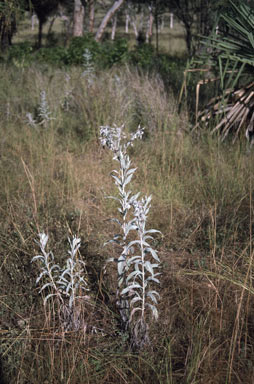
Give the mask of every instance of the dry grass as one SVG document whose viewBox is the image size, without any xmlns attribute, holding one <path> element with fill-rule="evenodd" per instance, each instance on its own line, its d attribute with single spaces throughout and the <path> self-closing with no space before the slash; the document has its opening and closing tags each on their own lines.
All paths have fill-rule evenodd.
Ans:
<svg viewBox="0 0 254 384">
<path fill-rule="evenodd" d="M 253 257 L 252 235 L 253 227 L 253 154 L 246 151 L 243 143 L 221 143 L 207 135 L 202 138 L 192 137 L 188 132 L 188 118 L 176 114 L 174 97 L 167 93 L 159 79 L 141 76 L 127 68 L 97 74 L 94 84 L 90 87 L 77 68 L 70 70 L 72 94 L 69 111 L 63 111 L 60 105 L 65 89 L 65 73 L 59 70 L 31 68 L 23 71 L 2 68 L 0 81 L 6 92 L 1 94 L 1 129 L 0 148 L 1 206 L 0 247 L 2 256 L 0 266 L 1 294 L 1 356 L 4 373 L 10 383 L 133 383 L 253 383 L 253 340 L 254 336 L 252 271 Z M 130 353 L 126 335 L 119 333 L 117 312 L 115 306 L 116 271 L 113 266 L 108 266 L 106 275 L 102 270 L 105 261 L 115 250 L 102 245 L 116 230 L 107 219 L 114 215 L 115 203 L 103 196 L 114 193 L 110 172 L 113 168 L 111 155 L 97 143 L 99 124 L 123 124 L 132 131 L 139 123 L 146 127 L 145 141 L 133 147 L 131 157 L 137 169 L 133 188 L 153 195 L 150 226 L 162 230 L 163 237 L 157 237 L 155 246 L 160 252 L 163 266 L 159 323 L 150 326 L 152 346 L 138 355 Z M 86 262 L 92 287 L 91 305 L 85 309 L 87 320 L 86 332 L 60 334 L 56 308 L 44 308 L 35 286 L 35 279 L 38 274 L 37 266 L 29 263 L 38 250 L 34 241 L 39 229 L 49 233 L 56 261 L 65 259 L 67 235 L 78 234 L 82 240 L 81 255 Z M 30 127 L 26 121 L 26 112 L 36 109 L 42 89 L 46 90 L 50 107 L 55 118 L 47 126 Z"/>
</svg>

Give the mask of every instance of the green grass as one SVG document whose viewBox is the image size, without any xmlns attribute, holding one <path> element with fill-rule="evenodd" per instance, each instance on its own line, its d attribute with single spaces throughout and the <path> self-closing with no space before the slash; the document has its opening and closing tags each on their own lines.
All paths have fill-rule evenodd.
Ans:
<svg viewBox="0 0 254 384">
<path fill-rule="evenodd" d="M 200 137 L 190 134 L 187 112 L 178 116 L 175 96 L 166 91 L 158 76 L 143 75 L 127 68 L 115 69 L 98 72 L 92 86 L 81 75 L 83 69 L 69 68 L 71 95 L 69 111 L 64 111 L 61 106 L 66 84 L 64 70 L 41 66 L 20 69 L 2 66 L 0 80 L 1 92 L 0 187 L 0 255 L 1 346 L 0 353 L 4 374 L 8 383 L 40 383 L 45 381 L 59 383 L 198 383 L 253 383 L 253 352 L 253 259 L 253 153 L 247 151 L 245 141 L 221 143 L 204 131 Z M 145 141 L 135 144 L 131 154 L 133 163 L 137 168 L 133 188 L 153 196 L 149 227 L 160 229 L 164 237 L 158 236 L 154 244 L 162 260 L 161 299 L 159 306 L 159 321 L 150 327 L 151 347 L 135 355 L 129 349 L 125 334 L 120 334 L 114 294 L 117 284 L 115 266 L 109 266 L 105 275 L 102 269 L 106 259 L 115 255 L 117 251 L 102 246 L 115 232 L 115 227 L 107 219 L 115 214 L 115 203 L 104 196 L 116 193 L 110 177 L 112 166 L 111 154 L 102 148 L 98 140 L 99 126 L 126 123 L 126 129 L 134 131 L 139 123 L 146 128 Z M 35 283 L 39 268 L 30 259 L 40 251 L 34 241 L 39 230 L 50 234 L 50 247 L 60 265 L 66 256 L 67 237 L 76 234 L 82 239 L 81 256 L 86 262 L 92 289 L 93 305 L 87 308 L 87 332 L 68 333 L 63 337 L 59 332 L 55 308 L 44 308 Z M 38 105 L 41 90 L 45 90 L 54 119 L 46 126 L 29 127 L 26 118 L 26 112 L 34 113 Z M 93 332 L 93 326 L 102 331 Z"/>
</svg>

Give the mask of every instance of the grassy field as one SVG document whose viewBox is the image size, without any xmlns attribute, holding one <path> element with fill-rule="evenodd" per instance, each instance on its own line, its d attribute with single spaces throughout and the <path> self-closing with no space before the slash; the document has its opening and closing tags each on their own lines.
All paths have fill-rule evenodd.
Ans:
<svg viewBox="0 0 254 384">
<path fill-rule="evenodd" d="M 20 69 L 2 65 L 0 76 L 1 149 L 0 154 L 1 199 L 0 232 L 1 261 L 0 265 L 1 313 L 0 348 L 3 382 L 10 384 L 41 383 L 156 383 L 187 384 L 254 383 L 253 271 L 253 156 L 242 139 L 233 145 L 230 141 L 222 143 L 206 131 L 191 135 L 187 111 L 177 115 L 176 96 L 166 89 L 158 76 L 143 75 L 127 67 L 98 72 L 92 83 L 82 76 L 82 69 L 73 68 L 68 71 L 41 66 Z M 159 229 L 163 235 L 155 238 L 154 245 L 159 252 L 162 264 L 158 322 L 150 324 L 150 346 L 136 354 L 130 348 L 125 334 L 119 330 L 119 316 L 115 307 L 116 276 L 115 265 L 108 265 L 106 275 L 102 272 L 107 258 L 117 254 L 117 248 L 102 246 L 115 232 L 115 227 L 107 220 L 115 215 L 116 204 L 104 196 L 115 194 L 115 188 L 110 175 L 114 166 L 111 154 L 101 147 L 98 139 L 100 125 L 124 124 L 128 132 L 133 132 L 140 123 L 145 129 L 145 138 L 131 149 L 131 158 L 137 169 L 132 187 L 144 194 L 153 194 L 149 227 Z M 40 251 L 35 241 L 42 230 L 49 234 L 49 241 L 57 262 L 62 262 L 67 253 L 67 237 L 76 234 L 82 239 L 80 254 L 86 265 L 91 288 L 91 300 L 83 310 L 86 321 L 85 330 L 61 333 L 53 301 L 44 307 L 35 282 L 40 267 L 30 260 Z M 45 91 L 52 119 L 46 124 L 29 124 L 27 113 L 37 120 L 41 91 Z"/>
</svg>

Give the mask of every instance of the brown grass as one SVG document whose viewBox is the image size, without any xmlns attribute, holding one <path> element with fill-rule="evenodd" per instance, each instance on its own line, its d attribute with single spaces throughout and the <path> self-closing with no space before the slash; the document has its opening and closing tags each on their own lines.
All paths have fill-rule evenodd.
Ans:
<svg viewBox="0 0 254 384">
<path fill-rule="evenodd" d="M 1 83 L 9 83 L 1 108 L 2 133 L 0 141 L 1 210 L 0 245 L 2 258 L 0 263 L 1 295 L 1 356 L 4 373 L 10 383 L 82 383 L 212 383 L 253 383 L 253 375 L 253 294 L 252 279 L 253 249 L 252 245 L 253 193 L 252 153 L 246 153 L 244 142 L 222 144 L 206 133 L 202 139 L 189 135 L 187 118 L 176 114 L 174 97 L 166 92 L 161 81 L 155 77 L 142 76 L 128 69 L 98 73 L 94 85 L 89 87 L 78 68 L 70 71 L 73 90 L 70 111 L 63 111 L 59 104 L 64 91 L 64 73 L 60 71 L 44 73 L 34 68 L 23 71 L 3 69 Z M 99 124 L 126 123 L 126 129 L 134 130 L 140 122 L 146 129 L 145 139 L 131 150 L 132 163 L 138 167 L 132 189 L 153 195 L 149 227 L 160 229 L 164 235 L 156 238 L 154 246 L 158 249 L 162 262 L 160 315 L 158 323 L 150 324 L 151 346 L 139 354 L 134 354 L 130 351 L 126 335 L 120 332 L 115 304 L 116 276 L 115 265 L 108 264 L 106 274 L 103 269 L 106 258 L 117 254 L 117 249 L 102 246 L 117 230 L 108 219 L 116 214 L 116 204 L 104 196 L 116 193 L 110 174 L 114 166 L 110 153 L 100 147 L 98 140 Z M 48 232 L 56 261 L 62 263 L 66 256 L 67 237 L 77 233 L 82 239 L 81 256 L 86 261 L 91 287 L 91 303 L 84 308 L 87 320 L 86 331 L 60 334 L 56 308 L 44 307 L 35 285 L 39 267 L 29 261 L 39 250 L 34 241 L 37 237 L 38 230 Z M 36 107 L 41 89 L 46 89 L 49 103 L 55 118 L 47 127 L 32 128 L 26 123 L 25 114 Z"/>
</svg>

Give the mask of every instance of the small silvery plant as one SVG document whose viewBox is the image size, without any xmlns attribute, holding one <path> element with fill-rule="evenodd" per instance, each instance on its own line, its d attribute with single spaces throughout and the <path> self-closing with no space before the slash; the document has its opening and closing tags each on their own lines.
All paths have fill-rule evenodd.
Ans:
<svg viewBox="0 0 254 384">
<path fill-rule="evenodd" d="M 82 317 L 82 304 L 84 300 L 88 300 L 89 296 L 85 295 L 85 291 L 89 291 L 87 282 L 85 278 L 85 263 L 78 258 L 78 251 L 80 247 L 81 240 L 74 236 L 72 240 L 68 239 L 70 247 L 69 254 L 69 258 L 68 258 L 60 276 L 58 282 L 60 288 L 60 292 L 67 298 L 67 305 L 63 306 L 64 322 L 64 329 L 77 330 L 81 328 L 83 320 Z"/>
<path fill-rule="evenodd" d="M 35 127 L 38 125 L 43 125 L 45 128 L 49 122 L 55 118 L 51 117 L 51 112 L 48 103 L 46 95 L 46 93 L 44 90 L 40 92 L 40 101 L 38 106 L 36 109 L 35 119 L 30 112 L 26 113 L 26 115 L 27 123 L 31 126 Z"/>
<path fill-rule="evenodd" d="M 48 236 L 44 233 L 40 233 L 37 243 L 40 246 L 41 254 L 33 257 L 32 262 L 39 260 L 41 263 L 41 270 L 40 274 L 36 280 L 37 285 L 41 280 L 45 282 L 40 289 L 40 293 L 45 291 L 46 295 L 44 299 L 44 306 L 50 298 L 56 298 L 59 305 L 59 315 L 62 327 L 64 331 L 73 330 L 77 330 L 84 327 L 84 320 L 82 317 L 82 307 L 83 301 L 90 298 L 83 293 L 88 290 L 87 283 L 84 277 L 85 275 L 85 263 L 78 258 L 78 252 L 80 245 L 80 239 L 74 236 L 72 240 L 69 239 L 70 250 L 68 251 L 69 257 L 64 268 L 60 268 L 60 265 L 54 263 L 54 256 L 52 252 L 47 252 L 46 249 L 48 240 Z"/>
<path fill-rule="evenodd" d="M 94 73 L 95 71 L 93 63 L 93 58 L 91 53 L 87 47 L 83 55 L 83 64 L 84 70 L 82 73 L 82 77 L 84 77 L 88 79 L 88 83 L 91 85 L 93 83 L 94 79 Z"/>
<path fill-rule="evenodd" d="M 71 79 L 70 75 L 66 73 L 65 76 L 65 81 L 64 94 L 63 98 L 61 102 L 61 106 L 63 110 L 68 111 L 70 110 L 71 105 L 71 101 L 73 97 L 73 89 L 70 85 L 70 81 Z"/>
<path fill-rule="evenodd" d="M 54 118 L 50 116 L 51 114 L 51 112 L 48 103 L 45 90 L 42 90 L 40 93 L 40 102 L 38 108 L 38 116 L 40 121 L 39 123 L 43 125 L 45 125 L 50 121 L 54 119 Z"/>
<path fill-rule="evenodd" d="M 35 128 L 36 126 L 36 122 L 33 117 L 31 113 L 27 112 L 29 113 L 26 113 L 26 120 L 28 124 L 29 125 Z"/>
<path fill-rule="evenodd" d="M 40 260 L 41 264 L 41 271 L 39 275 L 36 280 L 36 285 L 42 280 L 46 281 L 40 289 L 38 293 L 42 293 L 45 289 L 48 293 L 44 299 L 44 306 L 50 297 L 56 296 L 60 303 L 63 304 L 64 301 L 59 288 L 58 283 L 60 268 L 58 264 L 54 264 L 54 256 L 52 252 L 46 252 L 46 248 L 48 240 L 48 236 L 44 233 L 39 233 L 39 241 L 35 241 L 39 246 L 42 254 L 34 256 L 31 261 L 32 263 L 36 260 Z"/>
<path fill-rule="evenodd" d="M 118 196 L 108 196 L 114 199 L 119 203 L 118 210 L 120 214 L 120 218 L 111 219 L 118 224 L 121 229 L 121 233 L 116 235 L 106 243 L 115 243 L 121 246 L 121 253 L 117 259 L 111 258 L 107 261 L 116 261 L 118 276 L 117 304 L 124 329 L 131 331 L 132 346 L 139 349 L 149 342 L 148 331 L 148 326 L 146 320 L 147 309 L 151 310 L 154 318 L 158 319 L 158 314 L 156 306 L 159 295 L 155 290 L 150 288 L 150 285 L 159 282 L 158 275 L 155 270 L 159 267 L 159 259 L 155 250 L 148 244 L 147 240 L 152 238 L 152 233 L 160 232 L 153 229 L 147 231 L 145 226 L 147 217 L 150 207 L 151 197 L 146 197 L 138 201 L 140 193 L 134 194 L 128 189 L 128 185 L 131 181 L 136 169 L 131 166 L 131 162 L 127 151 L 128 147 L 133 145 L 134 140 L 143 136 L 144 130 L 139 127 L 137 131 L 133 134 L 127 135 L 124 131 L 124 126 L 118 127 L 113 127 L 103 126 L 100 130 L 100 140 L 102 145 L 108 147 L 113 153 L 113 159 L 118 162 L 118 169 L 114 169 L 111 174 L 118 189 Z M 148 256 L 152 257 L 157 263 L 152 263 Z M 130 238 L 135 237 L 135 240 L 130 240 Z"/>
</svg>

